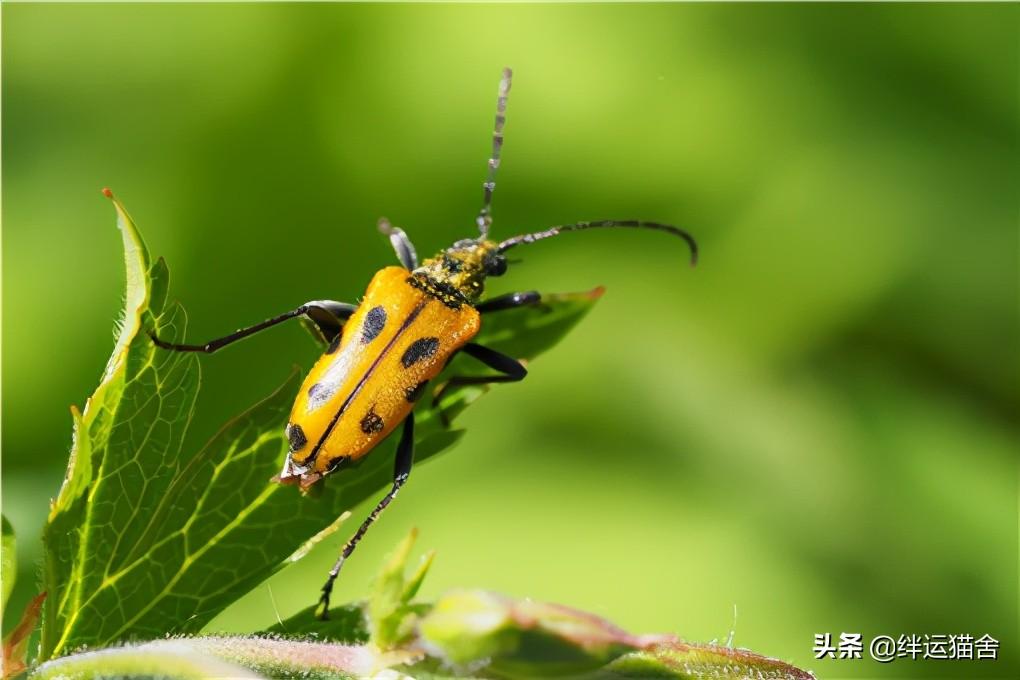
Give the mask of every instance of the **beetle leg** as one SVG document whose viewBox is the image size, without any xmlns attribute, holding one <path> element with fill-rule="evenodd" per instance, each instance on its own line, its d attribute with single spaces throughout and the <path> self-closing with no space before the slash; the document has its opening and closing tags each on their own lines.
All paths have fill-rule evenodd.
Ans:
<svg viewBox="0 0 1020 680">
<path fill-rule="evenodd" d="M 515 308 L 520 306 L 536 304 L 540 302 L 541 296 L 539 292 L 534 291 L 511 293 L 495 297 L 480 303 L 476 306 L 476 310 L 481 314 Z"/>
<path fill-rule="evenodd" d="M 396 496 L 401 487 L 406 483 L 413 464 L 414 430 L 414 415 L 412 411 L 405 420 L 396 452 L 392 489 L 382 498 L 354 535 L 345 544 L 338 559 L 329 573 L 327 581 L 322 587 L 319 602 L 321 609 L 318 613 L 318 619 L 327 620 L 331 593 L 334 584 L 344 563 L 351 555 L 360 541 L 382 512 Z"/>
<path fill-rule="evenodd" d="M 378 220 L 378 227 L 380 232 L 389 237 L 392 246 L 399 260 L 404 267 L 409 270 L 415 270 L 418 266 L 418 260 L 416 251 L 412 243 L 403 230 L 392 225 L 387 218 L 383 217 Z"/>
<path fill-rule="evenodd" d="M 341 335 L 343 323 L 357 310 L 357 305 L 327 300 L 320 300 L 306 303 L 305 317 L 315 328 L 319 332 L 326 343 L 330 343 Z"/>
<path fill-rule="evenodd" d="M 327 300 L 309 302 L 295 309 L 254 325 L 240 329 L 226 336 L 212 340 L 204 344 L 198 345 L 170 343 L 161 340 L 151 331 L 150 336 L 155 344 L 164 349 L 183 352 L 197 352 L 212 353 L 225 346 L 293 318 L 304 315 L 313 322 L 318 330 L 327 341 L 331 341 L 340 335 L 343 322 L 353 314 L 357 307 L 355 305 Z"/>
<path fill-rule="evenodd" d="M 460 350 L 503 374 L 492 376 L 453 376 L 435 394 L 431 405 L 435 408 L 448 391 L 455 387 L 463 385 L 476 385 L 498 383 L 515 382 L 523 380 L 527 374 L 527 369 L 520 362 L 513 358 L 491 349 L 475 343 L 468 343 Z M 439 413 L 444 425 L 449 425 L 449 420 L 440 407 Z"/>
</svg>

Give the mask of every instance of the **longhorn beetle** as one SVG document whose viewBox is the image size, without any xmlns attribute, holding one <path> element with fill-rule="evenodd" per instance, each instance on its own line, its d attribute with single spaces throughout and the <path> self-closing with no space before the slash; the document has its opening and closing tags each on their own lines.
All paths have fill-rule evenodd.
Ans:
<svg viewBox="0 0 1020 680">
<path fill-rule="evenodd" d="M 461 240 L 419 265 L 415 249 L 404 231 L 381 218 L 378 229 L 388 236 L 402 266 L 385 267 L 374 275 L 359 305 L 318 299 L 262 322 L 200 345 L 170 343 L 151 336 L 156 345 L 167 350 L 209 353 L 292 318 L 303 316 L 314 324 L 329 345 L 301 385 L 286 430 L 290 449 L 277 483 L 298 485 L 303 492 L 326 476 L 366 456 L 402 422 L 392 486 L 344 546 L 321 591 L 319 617 L 327 618 L 332 587 L 343 565 L 373 523 L 406 483 L 413 463 L 414 405 L 454 355 L 462 352 L 495 370 L 496 376 L 452 376 L 433 396 L 433 407 L 454 386 L 521 381 L 528 372 L 518 360 L 472 342 L 485 315 L 541 301 L 537 291 L 517 292 L 480 301 L 486 277 L 503 275 L 507 269 L 507 250 L 571 231 L 621 227 L 658 230 L 682 238 L 690 248 L 692 266 L 697 260 L 697 244 L 690 234 L 674 226 L 637 220 L 602 220 L 562 225 L 496 242 L 488 239 L 496 171 L 500 164 L 506 106 L 513 72 L 504 68 L 498 92 L 493 141 L 481 210 L 476 220 L 479 237 Z"/>
</svg>

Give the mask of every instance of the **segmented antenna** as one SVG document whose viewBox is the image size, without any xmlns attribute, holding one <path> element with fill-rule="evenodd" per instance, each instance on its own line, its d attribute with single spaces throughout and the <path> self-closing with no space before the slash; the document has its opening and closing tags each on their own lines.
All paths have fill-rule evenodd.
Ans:
<svg viewBox="0 0 1020 680">
<path fill-rule="evenodd" d="M 659 223 L 636 220 L 600 220 L 564 225 L 560 225 L 538 232 L 516 236 L 502 241 L 498 247 L 498 252 L 502 253 L 522 243 L 530 243 L 552 237 L 564 232 L 585 230 L 595 228 L 637 228 L 663 231 L 683 239 L 688 245 L 691 255 L 690 263 L 693 267 L 697 263 L 698 249 L 695 239 L 686 231 L 673 226 Z"/>
<path fill-rule="evenodd" d="M 504 68 L 499 86 L 493 138 L 492 154 L 488 162 L 488 171 L 487 178 L 484 184 L 484 198 L 483 205 L 476 221 L 482 239 L 487 238 L 492 220 L 491 213 L 491 206 L 492 198 L 495 187 L 495 175 L 500 163 L 501 152 L 503 141 L 503 129 L 505 122 L 505 115 L 508 96 L 511 87 L 512 73 L 511 68 Z"/>
</svg>

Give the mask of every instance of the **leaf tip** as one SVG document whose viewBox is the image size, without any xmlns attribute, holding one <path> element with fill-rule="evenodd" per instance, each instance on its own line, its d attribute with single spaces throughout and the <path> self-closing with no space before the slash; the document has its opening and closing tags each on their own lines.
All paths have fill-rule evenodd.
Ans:
<svg viewBox="0 0 1020 680">
<path fill-rule="evenodd" d="M 104 187 L 101 191 L 103 195 L 107 198 L 112 200 L 114 199 L 114 195 L 111 189 L 107 187 Z"/>
<path fill-rule="evenodd" d="M 594 288 L 587 293 L 587 297 L 592 300 L 597 300 L 603 296 L 606 290 L 605 286 L 600 285 Z"/>
</svg>

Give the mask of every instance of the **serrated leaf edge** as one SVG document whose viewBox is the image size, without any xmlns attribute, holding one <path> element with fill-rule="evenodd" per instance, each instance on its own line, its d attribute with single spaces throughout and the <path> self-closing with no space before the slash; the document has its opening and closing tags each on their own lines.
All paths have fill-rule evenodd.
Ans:
<svg viewBox="0 0 1020 680">
<path fill-rule="evenodd" d="M 100 384 L 86 402 L 84 409 L 80 412 L 72 405 L 72 418 L 74 422 L 74 432 L 68 469 L 56 500 L 52 503 L 48 523 L 52 521 L 88 488 L 90 496 L 94 495 L 97 485 L 89 482 L 99 481 L 101 475 L 92 475 L 91 446 L 88 429 L 92 421 L 94 405 L 102 403 L 108 391 L 116 387 L 117 381 L 123 377 L 128 347 L 140 328 L 142 314 L 150 302 L 149 258 L 147 249 L 137 228 L 120 201 L 108 189 L 103 192 L 113 202 L 124 249 L 126 280 L 125 305 L 114 350 L 106 366 Z M 72 566 L 72 575 L 83 568 L 88 547 L 88 530 L 92 504 L 88 502 L 78 549 L 78 557 Z M 80 602 L 82 578 L 71 578 L 71 587 L 64 590 L 62 597 L 52 600 L 57 612 L 63 610 L 71 596 Z M 72 630 L 80 608 L 75 606 L 64 623 L 63 630 L 52 651 L 59 650 Z"/>
</svg>

